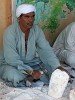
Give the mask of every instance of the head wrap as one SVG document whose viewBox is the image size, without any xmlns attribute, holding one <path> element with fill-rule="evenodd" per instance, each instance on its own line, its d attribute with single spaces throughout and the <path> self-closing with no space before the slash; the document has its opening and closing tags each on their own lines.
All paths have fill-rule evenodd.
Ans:
<svg viewBox="0 0 75 100">
<path fill-rule="evenodd" d="M 16 17 L 18 17 L 22 14 L 26 14 L 32 12 L 36 12 L 36 10 L 35 6 L 34 6 L 31 4 L 23 4 L 19 6 L 18 6 L 16 10 Z"/>
</svg>

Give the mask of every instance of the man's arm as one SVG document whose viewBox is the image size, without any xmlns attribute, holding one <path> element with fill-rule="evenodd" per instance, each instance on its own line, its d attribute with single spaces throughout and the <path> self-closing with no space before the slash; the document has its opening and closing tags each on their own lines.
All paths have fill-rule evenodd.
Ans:
<svg viewBox="0 0 75 100">
<path fill-rule="evenodd" d="M 44 34 L 42 30 L 40 28 L 38 29 L 39 33 L 37 41 L 37 47 L 40 58 L 45 64 L 47 64 L 52 67 L 53 71 L 54 70 L 58 67 L 60 66 L 60 62 L 59 61 L 54 53 L 52 48 L 46 39 Z"/>
<path fill-rule="evenodd" d="M 5 32 L 3 36 L 3 42 L 4 56 L 5 60 L 9 65 L 14 66 L 20 70 L 31 70 L 33 69 L 29 66 L 24 64 L 20 57 L 20 55 L 19 55 L 17 50 L 16 47 L 15 37 L 12 31 L 10 30 L 9 32 L 8 30 L 6 31 Z"/>
</svg>

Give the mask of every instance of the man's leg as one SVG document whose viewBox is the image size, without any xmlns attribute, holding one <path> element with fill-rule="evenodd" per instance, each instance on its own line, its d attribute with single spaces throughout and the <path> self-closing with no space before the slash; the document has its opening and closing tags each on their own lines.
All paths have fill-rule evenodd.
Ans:
<svg viewBox="0 0 75 100">
<path fill-rule="evenodd" d="M 62 55 L 61 53 L 59 59 L 61 56 L 61 61 L 65 62 L 66 64 L 74 68 L 75 68 L 75 53 L 73 52 L 71 52 L 67 50 L 68 51 L 64 50 L 66 51 L 62 52 Z"/>
<path fill-rule="evenodd" d="M 38 70 L 43 71 L 43 74 L 41 78 L 39 79 L 46 84 L 49 84 L 50 77 L 52 72 L 52 68 L 48 65 L 46 65 L 42 62 L 39 63 L 39 62 L 35 65 L 31 66 L 34 70 Z"/>
<path fill-rule="evenodd" d="M 6 81 L 8 81 L 12 82 L 15 87 L 17 86 L 17 84 L 25 78 L 25 75 L 21 72 L 15 68 L 11 66 L 7 65 L 4 65 L 0 67 L 0 77 Z"/>
<path fill-rule="evenodd" d="M 46 65 L 42 63 L 41 62 L 40 66 L 44 73 L 40 79 L 42 81 L 46 84 L 49 84 L 50 77 L 52 72 L 52 68 L 48 65 Z"/>
</svg>

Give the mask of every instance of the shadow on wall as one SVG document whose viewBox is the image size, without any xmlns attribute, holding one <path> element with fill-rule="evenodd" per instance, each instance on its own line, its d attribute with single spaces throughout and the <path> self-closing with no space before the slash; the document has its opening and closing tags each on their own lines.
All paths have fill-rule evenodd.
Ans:
<svg viewBox="0 0 75 100">
<path fill-rule="evenodd" d="M 75 17 L 74 12 L 71 12 L 66 19 L 61 19 L 60 21 L 60 25 L 53 34 L 52 32 L 51 34 L 51 32 L 47 30 L 46 32 L 45 30 L 45 34 L 47 39 L 51 45 L 52 46 L 55 41 L 57 37 L 66 26 L 72 22 L 74 22 L 75 21 Z"/>
</svg>

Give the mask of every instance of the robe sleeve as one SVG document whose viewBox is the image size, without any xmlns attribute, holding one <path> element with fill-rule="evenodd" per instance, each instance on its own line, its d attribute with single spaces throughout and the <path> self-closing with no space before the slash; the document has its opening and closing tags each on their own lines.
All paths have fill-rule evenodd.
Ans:
<svg viewBox="0 0 75 100">
<path fill-rule="evenodd" d="M 43 63 L 48 64 L 51 68 L 52 66 L 53 71 L 54 70 L 59 66 L 60 66 L 60 63 L 53 51 L 53 50 L 49 43 L 46 39 L 44 34 L 42 30 L 39 28 L 38 31 L 39 29 L 38 33 L 39 31 L 38 35 L 39 33 L 38 37 L 37 42 L 38 49 L 37 47 L 40 58 L 43 62 Z"/>
<path fill-rule="evenodd" d="M 56 54 L 61 61 L 64 61 L 67 56 L 68 56 L 68 52 L 71 53 L 71 52 L 75 52 L 75 23 L 72 23 L 66 27 L 60 34 L 54 44 L 54 46 L 53 46 Z"/>
<path fill-rule="evenodd" d="M 6 63 L 19 69 L 20 70 L 31 70 L 33 69 L 29 66 L 24 64 L 20 57 L 20 55 L 19 55 L 17 50 L 16 47 L 16 41 L 15 43 L 16 39 L 12 31 L 10 30 L 8 31 L 7 29 L 4 33 L 3 38 L 3 46 L 4 52 L 4 56 Z M 10 32 L 11 32 L 11 33 L 10 34 Z"/>
<path fill-rule="evenodd" d="M 64 46 L 65 50 L 66 50 L 70 51 L 75 52 L 75 23 L 74 23 L 70 25 L 66 28 L 65 35 L 65 39 L 64 44 L 65 42 Z"/>
</svg>

